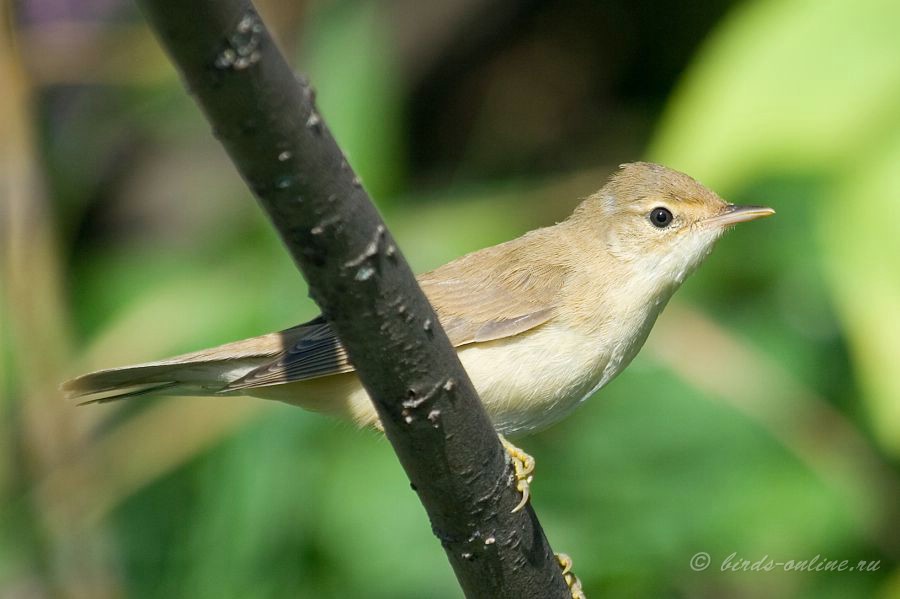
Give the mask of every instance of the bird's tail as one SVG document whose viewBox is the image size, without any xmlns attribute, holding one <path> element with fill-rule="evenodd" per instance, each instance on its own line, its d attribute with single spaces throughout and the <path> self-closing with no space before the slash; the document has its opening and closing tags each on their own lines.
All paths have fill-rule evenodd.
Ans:
<svg viewBox="0 0 900 599">
<path fill-rule="evenodd" d="M 60 387 L 67 399 L 80 399 L 82 404 L 102 403 L 144 395 L 216 395 L 230 383 L 270 360 L 283 349 L 282 332 L 244 340 L 164 360 L 98 371 L 82 375 L 65 382 Z"/>
<path fill-rule="evenodd" d="M 212 395 L 226 385 L 228 381 L 217 381 L 213 369 L 214 364 L 195 363 L 165 365 L 156 363 L 142 364 L 88 373 L 67 381 L 60 386 L 67 399 L 78 399 L 83 404 L 104 403 L 149 394 L 164 395 L 168 394 L 189 395 Z"/>
</svg>

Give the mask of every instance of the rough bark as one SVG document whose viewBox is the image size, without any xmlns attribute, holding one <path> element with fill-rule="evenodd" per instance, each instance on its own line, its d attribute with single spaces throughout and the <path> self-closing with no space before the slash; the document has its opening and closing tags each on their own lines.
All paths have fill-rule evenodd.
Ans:
<svg viewBox="0 0 900 599">
<path fill-rule="evenodd" d="M 239 0 L 137 0 L 233 162 L 262 205 L 309 284 L 310 293 L 338 333 L 378 411 L 386 433 L 426 511 L 467 597 L 568 597 L 568 593 L 552 551 L 531 507 L 511 514 L 520 497 L 511 484 L 511 470 L 498 439 L 472 385 L 396 243 L 316 109 L 312 88 L 291 70 L 250 2 Z M 397 564 L 414 568 L 413 556 L 397 556 Z M 360 488 L 359 503 L 367 501 Z"/>
</svg>

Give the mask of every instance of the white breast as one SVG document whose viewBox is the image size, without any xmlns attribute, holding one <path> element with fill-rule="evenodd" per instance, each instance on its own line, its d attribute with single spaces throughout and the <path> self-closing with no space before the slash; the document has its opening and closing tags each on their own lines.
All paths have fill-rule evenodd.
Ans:
<svg viewBox="0 0 900 599">
<path fill-rule="evenodd" d="M 459 355 L 498 431 L 505 434 L 533 431 L 550 425 L 560 420 L 609 382 L 630 363 L 642 346 L 670 294 L 665 294 L 656 302 L 644 303 L 645 309 L 620 315 L 619 325 L 626 319 L 634 325 L 606 327 L 604 332 L 582 332 L 558 323 L 551 323 L 515 337 L 459 348 Z"/>
<path fill-rule="evenodd" d="M 591 338 L 559 325 L 548 324 L 533 331 L 510 338 L 460 348 L 459 355 L 498 431 L 505 434 L 529 431 L 547 426 L 563 418 L 594 390 L 609 380 L 616 373 L 609 369 L 610 357 L 600 340 Z"/>
</svg>

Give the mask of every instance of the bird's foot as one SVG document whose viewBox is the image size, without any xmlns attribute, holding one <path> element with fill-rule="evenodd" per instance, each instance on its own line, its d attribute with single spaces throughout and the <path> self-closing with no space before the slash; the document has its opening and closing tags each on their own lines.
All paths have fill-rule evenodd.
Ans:
<svg viewBox="0 0 900 599">
<path fill-rule="evenodd" d="M 570 556 L 564 553 L 555 554 L 562 571 L 563 577 L 571 593 L 572 599 L 587 599 L 582 589 L 581 581 L 572 571 L 573 562 Z"/>
<path fill-rule="evenodd" d="M 530 496 L 530 484 L 533 478 L 533 474 L 535 467 L 535 462 L 534 458 L 510 442 L 502 435 L 500 435 L 500 440 L 513 466 L 517 489 L 522 495 L 522 499 L 512 511 L 514 513 L 520 510 L 528 503 Z"/>
</svg>

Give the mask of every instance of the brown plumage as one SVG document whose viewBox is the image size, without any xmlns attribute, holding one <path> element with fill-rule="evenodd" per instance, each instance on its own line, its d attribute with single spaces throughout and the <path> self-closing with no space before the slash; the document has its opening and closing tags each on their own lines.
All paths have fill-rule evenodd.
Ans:
<svg viewBox="0 0 900 599">
<path fill-rule="evenodd" d="M 731 206 L 688 176 L 652 163 L 626 164 L 601 190 L 584 201 L 567 221 L 528 233 L 516 239 L 468 254 L 418 278 L 499 431 L 509 433 L 538 428 L 558 420 L 622 370 L 639 350 L 662 307 L 684 278 L 698 266 L 726 226 L 773 213 L 770 209 Z M 362 424 L 377 424 L 377 417 L 337 337 L 322 318 L 286 330 L 156 362 L 86 374 L 63 384 L 66 395 L 93 403 L 149 394 L 213 395 L 246 394 L 284 401 L 310 409 L 351 416 Z M 672 219 L 663 226 L 651 222 L 662 208 Z"/>
</svg>

